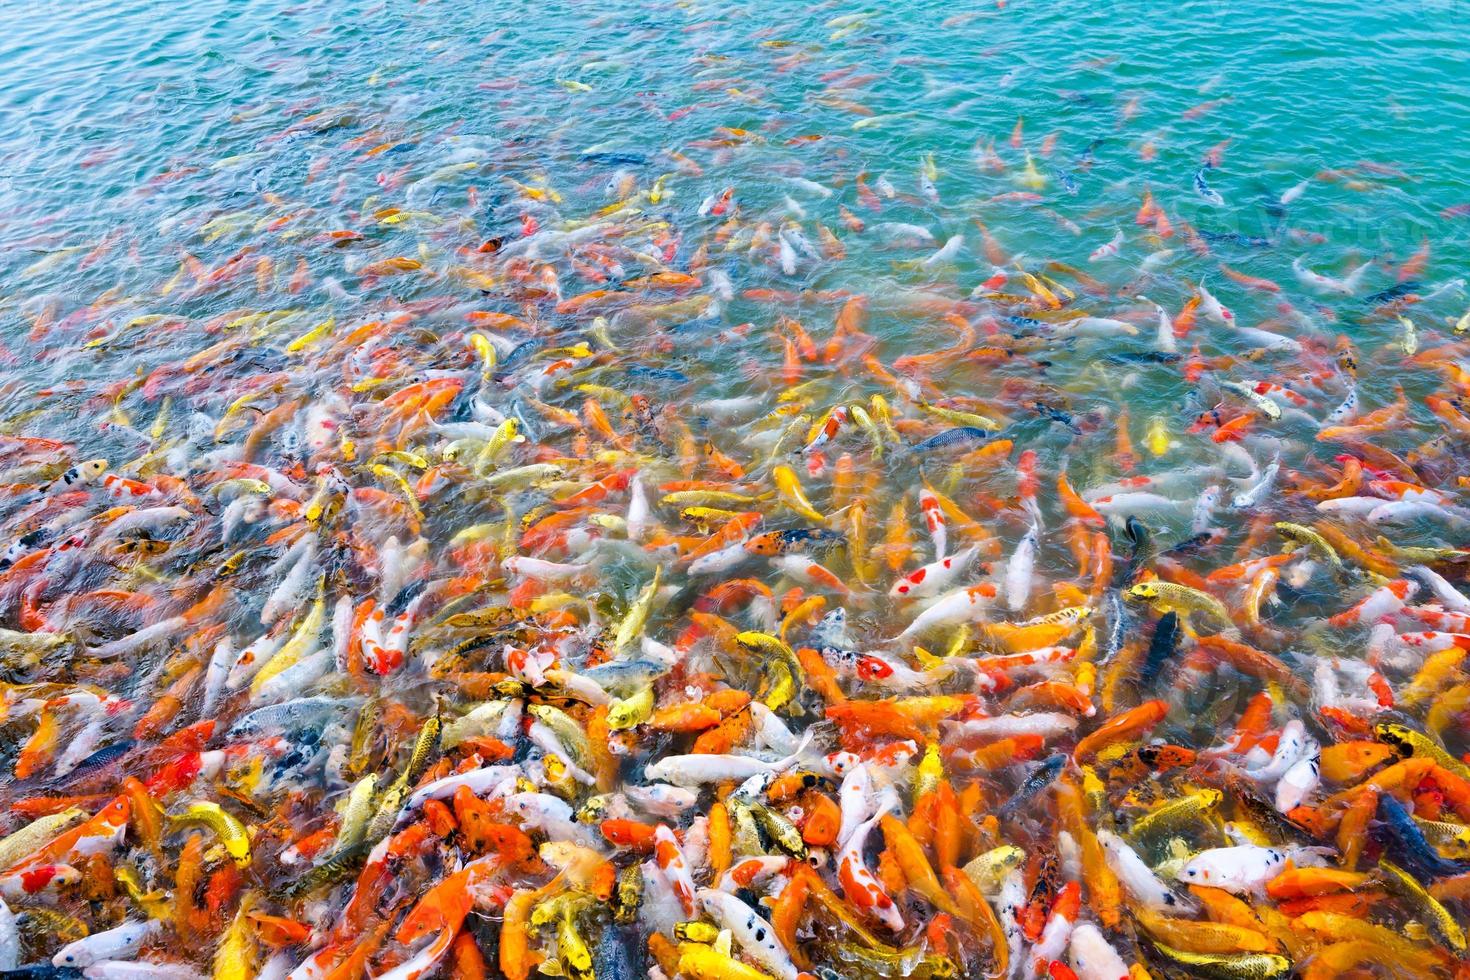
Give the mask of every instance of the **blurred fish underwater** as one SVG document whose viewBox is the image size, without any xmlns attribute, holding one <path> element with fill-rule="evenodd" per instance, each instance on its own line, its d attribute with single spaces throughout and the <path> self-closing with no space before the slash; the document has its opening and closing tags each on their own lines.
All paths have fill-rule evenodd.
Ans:
<svg viewBox="0 0 1470 980">
<path fill-rule="evenodd" d="M 1464 922 L 1470 902 L 1470 330 L 1464 142 L 1446 105 L 1470 96 L 1452 5 L 1182 4 L 899 6 L 667 3 L 449 5 L 439 2 L 82 3 L 1 8 L 0 399 L 0 976 L 121 978 L 822 978 L 1470 977 Z"/>
</svg>

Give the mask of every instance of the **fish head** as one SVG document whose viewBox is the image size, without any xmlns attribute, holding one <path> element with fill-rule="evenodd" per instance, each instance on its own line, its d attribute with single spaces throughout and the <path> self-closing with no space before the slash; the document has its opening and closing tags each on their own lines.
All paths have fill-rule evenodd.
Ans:
<svg viewBox="0 0 1470 980">
<path fill-rule="evenodd" d="M 1380 722 L 1374 726 L 1374 734 L 1381 741 L 1393 748 L 1402 755 L 1411 756 L 1415 753 L 1411 730 L 1404 725 L 1388 722 Z"/>
</svg>

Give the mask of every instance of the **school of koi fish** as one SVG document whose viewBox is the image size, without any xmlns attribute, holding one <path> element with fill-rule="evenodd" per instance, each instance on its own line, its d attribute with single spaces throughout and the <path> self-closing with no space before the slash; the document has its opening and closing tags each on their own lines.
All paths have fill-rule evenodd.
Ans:
<svg viewBox="0 0 1470 980">
<path fill-rule="evenodd" d="M 511 119 L 529 97 L 512 81 L 486 83 L 509 127 L 494 140 L 319 98 L 228 109 L 255 137 L 238 158 L 186 160 L 138 181 L 136 202 L 173 201 L 156 220 L 69 245 L 39 230 L 0 303 L 7 322 L 0 457 L 0 976 L 117 978 L 834 980 L 838 978 L 1470 977 L 1470 585 L 1470 318 L 1462 285 L 1424 238 L 1396 252 L 1341 249 L 1293 220 L 1299 198 L 1379 193 L 1406 175 L 1366 161 L 1302 175 L 1268 195 L 1266 237 L 1204 231 L 1197 214 L 1228 209 L 1225 140 L 1207 126 L 1215 96 L 1166 129 L 1136 130 L 1137 98 L 1107 109 L 1114 127 L 1083 149 L 1016 124 L 941 168 L 933 153 L 879 167 L 847 152 L 847 132 L 906 125 L 865 106 L 882 75 L 761 33 L 741 57 L 691 56 L 684 81 L 701 134 L 661 148 L 568 148 Z M 1150 161 L 1162 140 L 1198 161 L 1170 183 L 1124 180 L 1128 211 L 1080 211 L 1093 167 L 1108 154 Z M 737 126 L 766 76 L 806 76 L 840 127 Z M 1059 259 L 1007 248 L 1007 214 L 1054 223 Z M 828 277 L 850 255 L 881 256 L 893 272 L 864 290 Z M 1239 256 L 1270 249 L 1292 278 L 1246 274 Z M 832 39 L 865 36 L 872 14 L 826 18 Z M 126 285 L 84 290 L 109 265 L 129 269 Z M 1173 403 L 1128 397 L 1144 382 Z M 183 247 L 154 254 L 164 227 Z M 557 77 L 567 98 L 593 85 Z"/>
</svg>

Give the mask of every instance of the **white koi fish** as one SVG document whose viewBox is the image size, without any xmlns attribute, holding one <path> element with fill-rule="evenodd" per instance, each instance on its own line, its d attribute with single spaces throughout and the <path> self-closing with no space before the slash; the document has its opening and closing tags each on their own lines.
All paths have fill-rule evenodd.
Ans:
<svg viewBox="0 0 1470 980">
<path fill-rule="evenodd" d="M 1364 275 L 1373 264 L 1371 260 L 1355 268 L 1346 276 L 1339 279 L 1322 275 L 1306 268 L 1299 257 L 1292 261 L 1292 268 L 1299 282 L 1305 287 L 1319 294 L 1331 294 L 1353 296 L 1359 288 Z"/>
</svg>

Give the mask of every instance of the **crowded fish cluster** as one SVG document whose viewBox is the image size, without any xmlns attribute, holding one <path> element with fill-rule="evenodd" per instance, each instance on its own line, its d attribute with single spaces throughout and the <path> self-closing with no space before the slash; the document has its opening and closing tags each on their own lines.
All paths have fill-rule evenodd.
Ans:
<svg viewBox="0 0 1470 980">
<path fill-rule="evenodd" d="M 27 977 L 774 979 L 821 978 L 1470 977 L 1470 739 L 1470 312 L 1425 239 L 1395 253 L 1337 248 L 1292 219 L 1302 196 L 1375 193 L 1404 175 L 1372 162 L 1301 175 L 1266 195 L 1267 237 L 1205 231 L 1193 214 L 1229 211 L 1224 143 L 1203 127 L 1170 135 L 1199 161 L 1167 186 L 1125 182 L 1131 206 L 1063 214 L 1102 155 L 1154 157 L 1127 101 L 1106 136 L 1069 151 L 1021 122 L 942 169 L 933 152 L 879 167 L 846 153 L 846 132 L 905 125 L 862 104 L 882 78 L 769 39 L 747 64 L 702 55 L 689 70 L 707 128 L 662 150 L 591 147 L 543 169 L 532 130 L 497 143 L 354 106 L 262 104 L 236 118 L 266 128 L 248 153 L 146 175 L 135 195 L 176 202 L 157 230 L 183 243 L 159 272 L 146 227 L 63 246 L 40 232 L 36 258 L 5 281 L 7 416 L 0 427 L 0 968 Z M 761 73 L 809 73 L 844 133 L 726 126 Z M 1007 248 L 1008 214 L 1055 224 L 1056 256 Z M 836 276 L 852 253 L 892 269 L 866 290 Z M 1240 270 L 1241 251 L 1281 254 L 1282 282 Z M 110 264 L 129 269 L 126 287 L 71 288 Z M 834 38 L 868 31 L 867 14 L 827 22 Z"/>
</svg>

